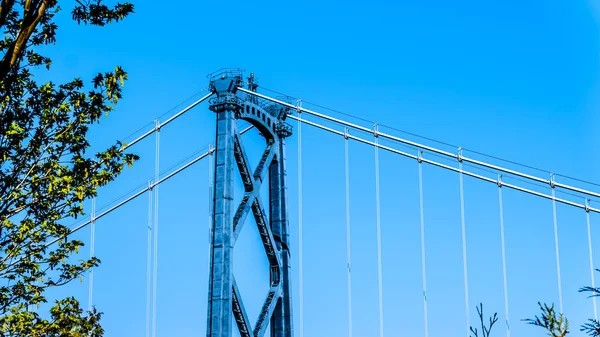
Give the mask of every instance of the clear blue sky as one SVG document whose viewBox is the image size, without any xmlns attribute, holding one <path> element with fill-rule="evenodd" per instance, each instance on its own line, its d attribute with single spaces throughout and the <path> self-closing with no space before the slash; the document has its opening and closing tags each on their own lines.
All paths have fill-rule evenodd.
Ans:
<svg viewBox="0 0 600 337">
<path fill-rule="evenodd" d="M 222 67 L 241 67 L 256 73 L 260 85 L 386 125 L 563 174 L 599 181 L 600 61 L 599 38 L 600 5 L 596 0 L 568 1 L 547 0 L 486 2 L 468 0 L 416 2 L 329 2 L 308 0 L 300 2 L 201 2 L 185 0 L 167 4 L 163 1 L 136 1 L 136 14 L 119 24 L 102 29 L 77 26 L 71 22 L 68 5 L 59 16 L 58 44 L 50 49 L 54 60 L 51 76 L 61 82 L 79 75 L 88 81 L 97 73 L 121 64 L 130 76 L 119 108 L 93 130 L 93 142 L 97 149 L 122 139 L 207 86 L 206 74 Z M 343 139 L 304 127 L 304 232 L 305 336 L 347 336 L 346 277 Z M 158 304 L 158 336 L 200 336 L 205 334 L 207 281 L 208 167 L 204 161 L 160 187 L 160 230 Z M 423 336 L 417 170 L 417 163 L 386 153 L 381 154 L 384 313 L 386 336 Z M 146 195 L 97 223 L 96 252 L 104 263 L 96 270 L 94 303 L 104 314 L 103 321 L 107 336 L 145 336 L 146 229 L 148 200 Z M 505 190 L 505 214 L 510 312 L 513 336 L 542 336 L 543 332 L 518 321 L 536 314 L 536 301 L 557 302 L 557 294 L 551 202 Z M 458 176 L 425 166 L 424 180 L 430 336 L 464 336 L 465 323 Z M 354 336 L 378 337 L 377 268 L 373 149 L 350 143 L 351 176 Z M 500 319 L 493 336 L 505 335 L 497 188 L 466 178 L 465 195 L 471 318 L 476 323 L 475 304 L 484 302 L 486 312 L 498 311 Z M 585 212 L 560 205 L 558 213 L 565 312 L 572 321 L 573 336 L 578 334 L 577 326 L 592 315 L 592 302 L 576 291 L 589 282 Z M 205 104 L 161 131 L 161 168 L 167 169 L 214 140 L 214 115 Z M 250 316 L 254 321 L 267 290 L 267 267 L 255 227 L 247 225 L 236 248 L 234 269 Z M 154 139 L 150 137 L 134 149 L 143 159 L 111 186 L 101 191 L 99 207 L 147 182 L 154 173 Z M 293 240 L 294 292 L 297 296 L 297 138 L 288 140 L 290 214 Z M 61 289 L 61 294 L 75 294 L 87 306 L 87 282 Z M 592 216 L 596 261 L 600 264 L 600 216 Z M 253 156 L 259 152 L 257 136 L 249 136 L 246 147 Z M 86 230 L 77 235 L 86 241 L 90 233 Z M 298 297 L 294 301 L 297 321 Z"/>
</svg>

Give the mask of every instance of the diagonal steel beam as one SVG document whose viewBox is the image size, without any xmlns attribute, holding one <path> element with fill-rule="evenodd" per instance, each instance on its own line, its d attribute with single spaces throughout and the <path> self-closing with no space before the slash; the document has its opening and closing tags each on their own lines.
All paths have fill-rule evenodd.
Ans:
<svg viewBox="0 0 600 337">
<path fill-rule="evenodd" d="M 249 337 L 253 336 L 252 327 L 241 298 L 239 289 L 236 282 L 235 278 L 232 273 L 233 293 L 232 304 L 233 314 L 240 333 L 241 337 Z"/>
<path fill-rule="evenodd" d="M 255 197 L 255 191 L 246 192 L 234 216 L 233 223 L 233 242 L 234 246 L 238 238 L 244 223 L 248 214 L 251 209 L 251 206 L 254 201 Z"/>
<path fill-rule="evenodd" d="M 255 325 L 254 333 L 254 337 L 261 337 L 265 335 L 266 329 L 267 324 L 275 308 L 281 293 L 281 289 L 280 285 L 272 285 L 270 288 L 267 296 Z"/>
<path fill-rule="evenodd" d="M 233 219 L 233 239 L 234 245 L 239 236 L 251 207 L 260 191 L 263 179 L 268 171 L 267 168 L 274 159 L 276 152 L 272 142 L 268 144 L 253 175 L 250 175 L 249 160 L 238 133 L 236 132 L 236 136 L 234 139 L 234 154 L 245 189 L 245 194 L 240 204 L 237 209 Z"/>
<path fill-rule="evenodd" d="M 256 169 L 254 173 L 254 177 L 255 181 L 259 180 L 261 184 L 268 170 L 267 168 L 269 167 L 274 158 L 276 153 L 274 143 L 272 142 L 267 145 L 267 146 Z"/>
<path fill-rule="evenodd" d="M 246 192 L 249 192 L 253 190 L 254 180 L 253 182 L 252 174 L 249 168 L 250 163 L 244 149 L 243 148 L 240 139 L 240 135 L 236 128 L 234 139 L 234 155 L 242 180 Z"/>
<path fill-rule="evenodd" d="M 280 270 L 281 266 L 279 250 L 276 245 L 269 223 L 265 210 L 262 207 L 260 196 L 256 196 L 253 204 L 252 205 L 252 210 L 265 250 L 268 259 L 271 266 L 277 266 Z"/>
</svg>

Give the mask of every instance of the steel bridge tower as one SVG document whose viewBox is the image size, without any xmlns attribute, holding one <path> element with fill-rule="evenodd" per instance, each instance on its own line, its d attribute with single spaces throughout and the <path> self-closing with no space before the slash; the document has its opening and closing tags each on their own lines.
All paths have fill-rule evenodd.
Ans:
<svg viewBox="0 0 600 337">
<path fill-rule="evenodd" d="M 291 135 L 291 127 L 285 121 L 289 109 L 280 106 L 262 104 L 254 96 L 237 91 L 238 86 L 254 91 L 258 88 L 252 73 L 244 82 L 242 69 L 225 69 L 209 75 L 211 89 L 216 95 L 210 102 L 210 110 L 217 114 L 214 177 L 214 193 L 212 201 L 212 215 L 210 251 L 210 276 L 209 281 L 207 337 L 231 337 L 234 320 L 242 337 L 263 336 L 270 321 L 271 337 L 293 337 L 290 275 L 289 224 L 287 212 L 286 187 L 285 138 Z M 249 212 L 255 219 L 270 267 L 270 287 L 256 323 L 253 327 L 244 306 L 233 272 L 233 249 Z M 265 139 L 266 147 L 258 166 L 253 170 L 250 166 L 237 125 L 238 120 L 248 121 Z M 233 195 L 235 166 L 237 166 L 244 188 L 244 194 L 241 203 L 235 208 Z M 260 198 L 260 187 L 266 178 L 269 185 L 269 196 L 266 205 Z M 264 209 L 268 204 L 268 214 Z"/>
</svg>

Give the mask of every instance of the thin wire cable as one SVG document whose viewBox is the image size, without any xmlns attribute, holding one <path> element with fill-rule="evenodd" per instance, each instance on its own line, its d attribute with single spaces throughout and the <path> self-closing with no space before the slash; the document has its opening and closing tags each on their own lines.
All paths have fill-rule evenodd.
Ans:
<svg viewBox="0 0 600 337">
<path fill-rule="evenodd" d="M 156 337 L 157 313 L 156 315 L 157 299 L 157 282 L 158 274 L 157 276 L 158 264 L 158 230 L 159 224 L 158 217 L 159 195 L 159 186 L 154 187 L 154 215 L 153 219 L 154 231 L 154 237 L 153 268 L 152 303 L 152 337 Z M 155 167 L 155 181 L 159 181 L 160 163 L 160 130 L 156 130 L 156 144 Z M 160 121 L 156 120 L 158 126 Z"/>
<path fill-rule="evenodd" d="M 529 180 L 512 175 L 509 173 L 502 177 L 506 180 L 512 180 L 520 182 L 543 189 L 548 189 L 550 188 L 549 184 L 544 184 L 534 181 Z M 475 170 L 488 173 L 496 176 L 499 172 L 480 166 L 472 164 L 466 163 L 463 160 L 463 166 L 472 168 Z M 426 150 L 421 150 L 429 156 L 438 158 L 443 161 L 452 163 L 456 161 L 456 159 L 441 155 L 434 152 L 430 152 Z M 572 193 L 567 190 L 560 190 L 556 191 L 557 194 L 566 195 L 577 198 L 581 198 L 581 194 Z M 420 148 L 400 143 L 399 142 L 398 146 L 415 150 L 421 149 Z M 596 199 L 590 196 L 589 200 L 595 202 L 600 202 L 600 199 Z M 553 176 L 559 176 L 557 173 Z M 463 153 L 466 149 L 462 149 Z M 578 180 L 573 178 L 568 178 L 571 179 Z"/>
<path fill-rule="evenodd" d="M 174 111 L 179 108 L 187 102 L 188 102 L 197 96 L 208 90 L 207 88 L 204 88 L 199 91 L 193 94 L 172 108 L 161 115 L 158 116 L 157 119 L 161 119 L 167 115 L 168 114 Z"/>
<path fill-rule="evenodd" d="M 516 162 L 511 160 L 506 159 L 492 155 L 486 154 L 475 150 L 464 148 L 463 147 L 463 151 L 465 151 L 469 152 L 483 156 L 494 159 L 504 162 L 516 165 L 533 170 L 535 170 L 544 173 L 550 173 L 550 171 L 533 166 Z"/>
<path fill-rule="evenodd" d="M 588 244 L 589 256 L 590 266 L 591 284 L 592 288 L 595 288 L 595 279 L 594 274 L 593 259 L 592 240 L 591 233 L 590 216 L 589 211 L 586 210 L 587 233 L 588 237 Z M 597 320 L 597 309 L 596 296 L 592 297 L 593 303 L 594 315 L 594 319 Z M 589 200 L 586 199 L 586 206 L 589 207 Z"/>
<path fill-rule="evenodd" d="M 420 210 L 421 244 L 421 259 L 422 275 L 423 297 L 424 321 L 425 337 L 428 337 L 428 316 L 427 297 L 426 268 L 425 231 L 424 212 L 423 189 L 422 166 L 422 162 L 420 161 L 418 162 L 419 182 L 419 192 Z"/>
<path fill-rule="evenodd" d="M 90 218 L 91 222 L 90 227 L 90 258 L 93 258 L 95 254 L 94 251 L 95 247 L 95 227 L 96 205 L 96 199 L 94 196 L 91 201 L 91 214 Z M 89 276 L 88 302 L 88 311 L 92 312 L 93 304 L 93 281 L 94 279 L 93 268 L 90 268 Z"/>
<path fill-rule="evenodd" d="M 467 148 L 463 148 L 463 150 L 476 154 L 504 162 L 515 165 L 534 170 L 545 173 L 550 173 L 550 171 L 540 168 L 495 156 Z M 380 126 L 402 133 L 449 147 L 456 148 L 457 146 L 447 142 L 424 136 L 404 130 L 395 128 L 388 125 L 377 123 Z M 347 113 L 314 103 L 306 101 L 304 103 L 345 116 L 370 124 L 375 124 L 376 122 Z M 600 183 L 592 182 L 566 175 L 556 173 L 553 175 L 596 186 L 600 186 Z M 272 89 L 261 87 L 262 89 L 273 93 L 291 98 L 295 98 L 294 97 L 277 91 Z"/>
<path fill-rule="evenodd" d="M 197 157 L 197 154 L 204 152 L 208 150 L 208 154 L 212 154 L 212 151 L 209 151 L 211 144 L 208 145 L 198 150 L 186 157 L 180 160 L 176 163 L 170 167 L 161 171 L 160 175 L 165 175 L 177 168 L 181 167 L 181 164 L 186 162 L 192 158 Z M 131 189 L 125 193 L 120 196 L 113 199 L 99 208 L 96 208 L 96 214 L 103 211 L 107 209 L 111 206 L 128 197 L 133 193 L 137 191 L 145 185 L 145 183 L 142 183 Z M 69 227 L 74 227 L 80 224 L 85 223 L 90 223 L 90 220 L 81 219 L 74 222 Z M 245 133 L 243 130 L 241 134 Z"/>
<path fill-rule="evenodd" d="M 213 186 L 214 182 L 213 167 L 213 154 L 212 152 L 208 159 L 208 202 L 209 206 L 208 225 L 208 244 L 209 242 L 208 249 L 208 275 L 210 275 L 210 268 L 211 270 L 210 262 L 211 254 L 212 234 L 213 212 Z M 209 148 L 212 149 L 212 144 Z"/>
<path fill-rule="evenodd" d="M 380 186 L 379 163 L 379 147 L 375 146 L 375 169 L 376 191 L 376 214 L 377 236 L 378 262 L 378 280 L 379 302 L 379 323 L 380 337 L 384 336 L 383 296 L 382 281 L 382 251 L 381 228 L 380 205 Z M 375 133 L 375 143 L 378 144 L 378 138 Z"/>
<path fill-rule="evenodd" d="M 466 320 L 466 331 L 467 337 L 469 337 L 470 333 L 470 324 L 469 301 L 468 274 L 467 265 L 467 256 L 466 233 L 465 217 L 464 204 L 464 192 L 463 181 L 462 166 L 462 162 L 459 162 L 459 169 L 461 172 L 459 173 L 460 187 L 460 195 L 461 217 L 462 246 L 463 260 L 463 274 L 464 278 L 465 298 Z"/>
<path fill-rule="evenodd" d="M 345 149 L 345 181 L 346 223 L 346 229 L 347 263 L 347 279 L 348 307 L 348 327 L 349 337 L 352 337 L 353 333 L 352 306 L 352 288 L 351 265 L 351 243 L 350 210 L 350 189 L 349 166 L 349 155 L 348 140 L 346 137 L 344 141 Z"/>
<path fill-rule="evenodd" d="M 203 89 L 198 92 L 194 93 L 193 95 L 182 101 L 178 104 L 157 117 L 157 119 L 160 119 L 172 112 L 196 96 L 207 90 Z M 126 140 L 131 138 L 145 129 L 149 126 L 156 123 L 151 121 L 147 123 L 125 137 L 120 138 L 122 142 L 126 143 Z"/>
<path fill-rule="evenodd" d="M 304 101 L 304 103 L 326 110 L 333 112 L 337 114 L 345 116 L 367 123 L 371 124 L 375 124 L 375 122 L 370 120 L 337 110 L 315 103 Z M 411 132 L 399 129 L 387 125 L 381 124 L 377 124 L 380 126 L 396 131 L 416 137 L 434 142 L 443 145 L 455 148 L 458 146 L 424 136 L 419 135 Z M 261 89 L 280 95 L 293 98 L 293 97 L 274 90 L 263 87 Z"/>
<path fill-rule="evenodd" d="M 555 245 L 556 260 L 557 276 L 558 286 L 559 302 L 560 314 L 564 313 L 563 308 L 562 285 L 561 279 L 560 260 L 559 247 L 558 234 L 558 230 L 556 210 L 556 202 L 553 198 L 552 202 L 553 214 L 554 233 Z M 552 186 L 552 197 L 555 198 L 555 190 Z"/>
<path fill-rule="evenodd" d="M 295 107 L 290 104 L 280 100 L 267 96 L 239 87 L 238 90 L 287 107 L 296 108 L 300 111 L 305 112 L 318 118 L 326 120 L 334 123 L 339 124 L 359 130 L 363 132 L 372 133 L 372 129 L 349 122 L 307 109 L 299 108 Z M 548 184 L 550 183 L 548 180 L 507 168 L 466 157 L 462 157 L 461 160 L 479 165 L 506 173 L 515 175 L 536 181 Z M 438 149 L 423 144 L 419 144 L 406 139 L 402 139 L 386 133 L 380 133 L 379 135 L 383 137 L 394 141 L 413 145 L 423 149 L 445 155 L 452 158 L 459 159 L 457 155 L 450 152 Z M 556 186 L 562 189 L 565 189 L 577 192 L 583 194 L 600 198 L 600 193 L 587 190 L 564 184 L 558 184 L 557 182 Z"/>
<path fill-rule="evenodd" d="M 100 213 L 96 216 L 96 220 L 98 220 L 136 199 L 143 194 L 151 189 L 152 187 L 157 186 L 163 183 L 192 166 L 196 163 L 210 155 L 214 150 L 205 153 L 192 160 L 173 172 L 165 176 L 156 182 L 142 189 L 116 205 Z M 43 244 L 46 248 L 58 242 L 65 240 L 66 236 L 77 232 L 91 224 L 91 220 L 87 220 L 79 225 L 74 224 L 69 227 L 69 231 L 63 236 L 59 236 Z M 13 266 L 21 261 L 24 256 L 14 261 L 9 266 Z M 592 208 L 590 209 L 596 211 L 596 210 Z M 600 213 L 599 209 L 597 213 Z"/>
<path fill-rule="evenodd" d="M 550 185 L 540 183 L 522 178 L 512 175 L 508 174 L 503 177 L 507 180 L 512 180 L 517 181 L 544 189 L 548 189 Z M 492 174 L 498 174 L 498 172 L 479 166 L 466 163 L 462 163 L 465 167 L 469 167 L 480 171 Z M 566 195 L 577 198 L 581 198 L 581 195 L 570 192 L 563 190 L 558 190 L 557 193 L 562 195 Z M 428 153 L 429 155 L 444 159 L 448 161 L 449 159 L 437 154 L 433 153 Z M 588 199 L 595 202 L 600 202 L 600 199 L 590 198 Z M 571 179 L 578 180 L 573 178 L 568 178 Z M 560 176 L 555 174 L 554 176 Z"/>
<path fill-rule="evenodd" d="M 600 186 L 600 184 L 598 183 L 593 182 L 586 180 L 573 177 L 572 177 L 565 175 L 559 174 L 555 174 L 553 175 L 557 176 L 580 182 L 596 186 Z"/>
<path fill-rule="evenodd" d="M 581 204 L 562 198 L 558 198 L 513 184 L 503 184 L 505 187 L 539 197 L 555 201 L 581 209 L 586 209 L 585 205 Z M 485 176 L 468 171 L 463 170 L 431 160 L 420 158 L 423 162 L 452 172 L 461 173 L 467 176 L 472 177 L 489 183 L 498 184 L 497 179 L 493 179 Z M 303 122 L 309 125 L 329 132 L 340 136 L 344 136 L 344 132 L 338 131 L 323 125 L 304 119 Z M 400 155 L 407 158 L 418 160 L 417 156 L 406 153 L 391 147 L 379 144 L 378 147 L 390 152 Z M 361 143 L 373 146 L 377 146 L 374 142 L 351 135 L 348 135 L 348 137 Z M 600 208 L 590 207 L 588 211 L 600 214 Z M 293 120 L 299 120 L 295 115 L 288 115 L 289 118 Z"/>
<path fill-rule="evenodd" d="M 299 112 L 298 117 L 298 161 L 298 213 L 299 249 L 299 309 L 300 337 L 304 337 L 304 328 L 303 285 L 303 220 L 302 215 L 303 209 L 302 196 L 302 126 L 301 115 Z M 299 100 L 298 104 L 300 104 Z"/>
<path fill-rule="evenodd" d="M 150 180 L 148 183 L 148 212 L 147 235 L 147 263 L 146 267 L 147 271 L 146 276 L 146 337 L 150 337 L 151 317 L 150 315 L 151 311 L 151 284 L 152 262 L 152 218 L 153 210 L 152 208 L 153 194 L 151 186 L 152 186 L 152 182 Z"/>
<path fill-rule="evenodd" d="M 502 259 L 503 279 L 504 303 L 505 309 L 505 313 L 506 337 L 510 337 L 509 311 L 508 299 L 507 276 L 506 265 L 505 242 L 504 218 L 503 213 L 503 199 L 502 186 L 500 183 L 498 186 L 499 210 L 500 220 L 501 242 Z M 500 176 L 499 179 L 500 182 Z"/>
</svg>

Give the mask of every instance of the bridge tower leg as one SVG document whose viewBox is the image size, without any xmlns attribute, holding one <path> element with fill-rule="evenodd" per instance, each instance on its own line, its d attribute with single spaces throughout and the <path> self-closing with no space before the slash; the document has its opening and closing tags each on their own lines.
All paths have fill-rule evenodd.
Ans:
<svg viewBox="0 0 600 337">
<path fill-rule="evenodd" d="M 242 337 L 263 337 L 270 322 L 270 336 L 275 337 L 293 337 L 290 272 L 289 225 L 287 210 L 285 152 L 285 139 L 291 135 L 291 127 L 285 121 L 288 112 L 287 108 L 258 101 L 255 96 L 238 91 L 239 86 L 255 92 L 257 88 L 252 74 L 244 83 L 241 70 L 229 69 L 209 75 L 211 89 L 216 95 L 210 102 L 210 108 L 217 116 L 216 148 L 213 208 L 211 229 L 207 337 L 231 337 L 233 321 Z M 270 267 L 270 287 L 256 323 L 252 324 L 247 314 L 233 274 L 233 249 L 246 219 L 250 213 L 255 219 Z M 237 125 L 237 120 L 245 120 L 255 127 L 265 139 L 266 148 L 256 169 L 251 169 Z M 235 166 L 237 166 L 244 188 L 242 200 L 235 210 L 233 198 Z M 265 211 L 261 200 L 260 189 L 263 181 L 269 184 L 268 206 L 270 212 Z"/>
<path fill-rule="evenodd" d="M 210 272 L 209 279 L 207 337 L 227 337 L 232 336 L 232 263 L 233 243 L 232 239 L 233 229 L 233 220 L 234 145 L 235 113 L 233 109 L 223 109 L 217 112 L 214 179 L 214 190 L 212 224 L 210 243 Z"/>
<path fill-rule="evenodd" d="M 287 210 L 287 200 L 285 150 L 285 137 L 280 137 L 279 142 L 278 160 L 272 163 L 270 169 L 271 222 L 275 240 L 281 252 L 282 264 L 282 294 L 276 307 L 271 320 L 271 337 L 292 337 L 292 308 L 291 285 L 290 281 L 291 273 L 290 255 L 289 224 Z"/>
</svg>

